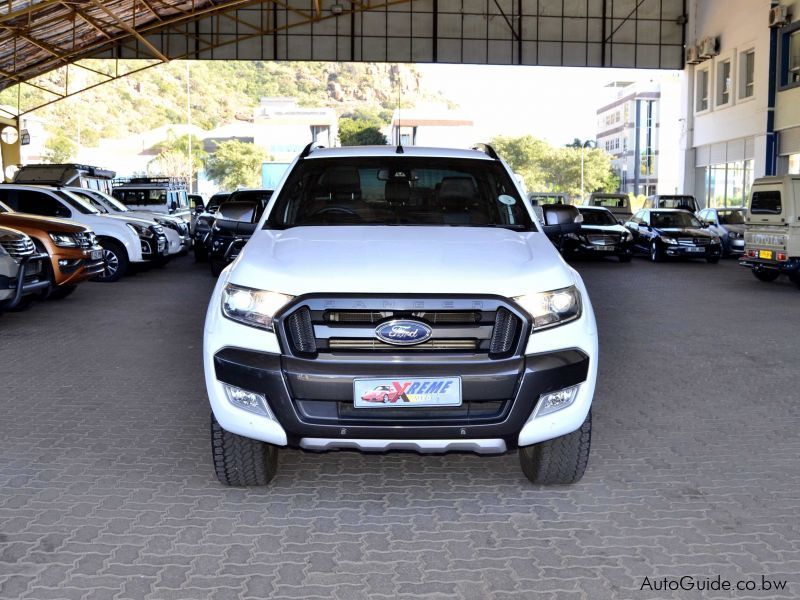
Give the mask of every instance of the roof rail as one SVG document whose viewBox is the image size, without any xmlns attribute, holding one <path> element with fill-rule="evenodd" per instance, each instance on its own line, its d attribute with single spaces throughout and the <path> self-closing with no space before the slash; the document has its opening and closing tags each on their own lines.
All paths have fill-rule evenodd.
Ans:
<svg viewBox="0 0 800 600">
<path fill-rule="evenodd" d="M 324 146 L 315 142 L 311 142 L 300 152 L 299 158 L 302 159 L 310 155 L 313 150 L 320 148 L 324 148 Z"/>
<path fill-rule="evenodd" d="M 488 155 L 491 158 L 495 160 L 499 160 L 499 157 L 494 149 L 491 145 L 484 143 L 479 143 L 472 147 L 473 150 L 481 151 Z"/>
</svg>

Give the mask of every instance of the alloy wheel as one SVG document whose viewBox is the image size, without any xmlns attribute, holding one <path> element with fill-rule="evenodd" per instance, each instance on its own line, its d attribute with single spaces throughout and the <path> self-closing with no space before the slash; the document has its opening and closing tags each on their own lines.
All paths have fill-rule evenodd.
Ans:
<svg viewBox="0 0 800 600">
<path fill-rule="evenodd" d="M 118 270 L 119 266 L 119 258 L 115 253 L 108 249 L 103 249 L 103 255 L 105 262 L 105 266 L 102 274 L 102 278 L 109 278 L 114 276 Z"/>
</svg>

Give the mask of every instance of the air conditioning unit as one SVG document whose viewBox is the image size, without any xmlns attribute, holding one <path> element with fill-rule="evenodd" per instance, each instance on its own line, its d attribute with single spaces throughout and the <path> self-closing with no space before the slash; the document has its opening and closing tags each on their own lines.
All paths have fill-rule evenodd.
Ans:
<svg viewBox="0 0 800 600">
<path fill-rule="evenodd" d="M 699 46 L 699 57 L 702 59 L 706 59 L 711 58 L 719 54 L 719 37 L 706 37 L 701 40 Z"/>
<path fill-rule="evenodd" d="M 697 64 L 701 62 L 699 55 L 697 46 L 693 45 L 685 47 L 685 64 Z"/>
<path fill-rule="evenodd" d="M 775 28 L 782 27 L 788 24 L 790 19 L 790 16 L 788 7 L 783 5 L 779 5 L 771 8 L 769 15 L 769 28 Z"/>
</svg>

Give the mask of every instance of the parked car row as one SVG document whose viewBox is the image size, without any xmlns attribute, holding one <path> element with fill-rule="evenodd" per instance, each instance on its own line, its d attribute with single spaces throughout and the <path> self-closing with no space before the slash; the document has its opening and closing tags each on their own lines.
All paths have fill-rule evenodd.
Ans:
<svg viewBox="0 0 800 600">
<path fill-rule="evenodd" d="M 101 189 L 56 185 L 12 183 L 0 185 L 0 311 L 24 308 L 34 300 L 63 298 L 73 293 L 79 284 L 89 279 L 104 282 L 116 282 L 137 265 L 164 266 L 173 256 L 187 253 L 192 243 L 189 222 L 178 215 L 159 210 L 140 207 L 132 209 Z M 67 178 L 74 183 L 84 183 L 75 173 L 96 174 L 94 168 L 71 165 L 57 165 L 50 168 L 23 169 L 22 174 L 39 182 L 51 178 Z"/>
<path fill-rule="evenodd" d="M 194 232 L 194 249 L 195 257 L 198 262 L 209 260 L 212 274 L 217 277 L 224 268 L 234 260 L 255 231 L 256 225 L 261 217 L 272 195 L 272 190 L 262 190 L 242 189 L 229 194 L 221 193 L 211 198 L 205 210 L 197 214 Z"/>
</svg>

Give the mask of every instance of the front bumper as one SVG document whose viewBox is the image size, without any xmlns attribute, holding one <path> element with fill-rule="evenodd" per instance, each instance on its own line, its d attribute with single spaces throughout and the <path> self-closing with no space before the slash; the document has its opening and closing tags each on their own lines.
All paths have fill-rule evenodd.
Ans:
<svg viewBox="0 0 800 600">
<path fill-rule="evenodd" d="M 102 272 L 106 264 L 102 256 L 102 247 L 97 245 L 92 248 L 75 252 L 53 255 L 51 259 L 54 276 L 54 284 L 58 286 L 70 286 L 81 282 Z M 92 251 L 100 251 L 100 258 L 92 259 Z"/>
<path fill-rule="evenodd" d="M 581 241 L 569 245 L 565 245 L 566 252 L 571 255 L 590 256 L 618 256 L 633 255 L 632 243 L 602 244 L 597 244 Z"/>
<path fill-rule="evenodd" d="M 375 440 L 376 448 L 382 448 L 380 441 L 501 439 L 507 448 L 516 447 L 520 433 L 542 394 L 586 382 L 589 372 L 589 357 L 581 351 L 571 350 L 498 360 L 463 361 L 443 360 L 432 357 L 429 362 L 397 365 L 385 360 L 370 362 L 357 358 L 337 360 L 310 360 L 227 347 L 214 355 L 214 375 L 218 381 L 264 395 L 278 423 L 285 430 L 288 446 L 321 449 L 311 439 L 329 439 L 327 446 L 368 446 L 353 440 Z M 462 383 L 462 405 L 457 407 L 353 408 L 353 379 L 360 378 L 400 377 L 442 377 L 460 375 Z"/>
<path fill-rule="evenodd" d="M 663 244 L 665 254 L 670 257 L 700 258 L 717 257 L 721 257 L 721 245 L 717 244 L 705 246 L 693 246 L 671 245 Z M 695 248 L 699 248 L 703 251 L 696 251 Z"/>
<path fill-rule="evenodd" d="M 46 290 L 50 286 L 49 263 L 49 255 L 45 253 L 38 253 L 23 257 L 19 263 L 19 269 L 15 278 L 0 275 L 0 289 L 5 292 L 5 299 L 0 302 L 0 308 L 7 310 L 15 308 L 24 296 L 37 292 Z"/>
<path fill-rule="evenodd" d="M 141 251 L 143 260 L 147 261 L 160 259 L 169 255 L 169 246 L 166 235 L 162 233 L 150 238 L 146 238 L 140 237 Z"/>
</svg>

